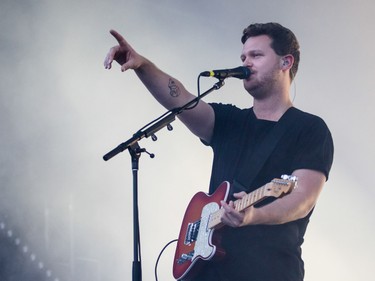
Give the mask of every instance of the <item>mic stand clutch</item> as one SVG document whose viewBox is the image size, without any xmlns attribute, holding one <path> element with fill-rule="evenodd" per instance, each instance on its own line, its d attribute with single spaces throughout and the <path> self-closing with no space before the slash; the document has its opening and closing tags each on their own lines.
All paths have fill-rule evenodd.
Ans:
<svg viewBox="0 0 375 281">
<path fill-rule="evenodd" d="M 147 153 L 152 158 L 154 158 L 154 154 L 149 154 L 146 149 L 140 147 L 138 143 L 142 138 L 151 136 L 153 140 L 157 140 L 155 133 L 166 126 L 170 131 L 172 128 L 170 123 L 174 121 L 176 116 L 185 110 L 192 109 L 199 101 L 201 99 L 214 90 L 220 89 L 224 84 L 224 79 L 220 79 L 215 85 L 205 92 L 183 106 L 175 109 L 171 110 L 148 125 L 144 127 L 134 134 L 132 138 L 122 143 L 102 157 L 106 161 L 110 159 L 127 148 L 131 156 L 132 163 L 133 185 L 133 250 L 134 258 L 132 266 L 132 281 L 142 281 L 141 258 L 140 235 L 139 225 L 138 202 L 138 181 L 139 159 L 142 152 Z"/>
</svg>

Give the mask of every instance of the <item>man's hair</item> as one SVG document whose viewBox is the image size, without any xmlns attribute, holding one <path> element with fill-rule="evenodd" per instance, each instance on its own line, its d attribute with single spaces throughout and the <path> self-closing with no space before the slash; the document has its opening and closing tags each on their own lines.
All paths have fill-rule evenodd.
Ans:
<svg viewBox="0 0 375 281">
<path fill-rule="evenodd" d="M 271 46 L 275 53 L 280 56 L 284 56 L 290 54 L 294 57 L 294 62 L 290 72 L 290 77 L 292 81 L 297 73 L 300 59 L 300 47 L 296 37 L 292 31 L 277 23 L 270 22 L 272 23 L 258 23 L 249 25 L 248 27 L 244 29 L 241 41 L 244 44 L 248 38 L 257 36 L 261 35 L 265 35 L 269 36 L 272 41 Z"/>
</svg>

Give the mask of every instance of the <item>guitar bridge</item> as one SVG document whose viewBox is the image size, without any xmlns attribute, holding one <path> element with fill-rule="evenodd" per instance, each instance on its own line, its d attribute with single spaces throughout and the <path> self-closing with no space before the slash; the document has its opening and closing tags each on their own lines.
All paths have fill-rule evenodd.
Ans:
<svg viewBox="0 0 375 281">
<path fill-rule="evenodd" d="M 181 256 L 177 261 L 178 264 L 182 264 L 188 261 L 191 261 L 194 255 L 194 251 L 192 251 L 186 254 L 185 253 L 181 255 Z"/>
<path fill-rule="evenodd" d="M 188 224 L 186 233 L 184 243 L 185 245 L 189 245 L 194 242 L 196 241 L 198 235 L 200 224 L 200 220 L 197 221 L 192 223 L 190 223 Z"/>
</svg>

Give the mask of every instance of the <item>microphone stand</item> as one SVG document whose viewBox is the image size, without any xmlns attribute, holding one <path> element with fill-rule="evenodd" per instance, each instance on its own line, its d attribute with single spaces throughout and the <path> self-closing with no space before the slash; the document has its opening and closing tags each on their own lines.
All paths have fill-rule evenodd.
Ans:
<svg viewBox="0 0 375 281">
<path fill-rule="evenodd" d="M 142 138 L 151 136 L 154 141 L 157 140 L 155 133 L 166 126 L 168 130 L 172 130 L 170 123 L 174 121 L 176 116 L 186 110 L 190 109 L 196 105 L 199 101 L 201 99 L 213 91 L 221 88 L 224 84 L 224 78 L 220 78 L 218 82 L 205 92 L 195 98 L 181 107 L 173 109 L 149 124 L 145 129 L 141 129 L 134 134 L 131 138 L 116 147 L 103 156 L 103 160 L 107 161 L 128 148 L 131 157 L 133 180 L 133 251 L 132 278 L 133 281 L 142 281 L 141 258 L 140 237 L 138 205 L 138 181 L 139 159 L 142 153 L 147 153 L 152 158 L 154 158 L 154 154 L 150 153 L 145 149 L 140 147 L 138 143 Z"/>
</svg>

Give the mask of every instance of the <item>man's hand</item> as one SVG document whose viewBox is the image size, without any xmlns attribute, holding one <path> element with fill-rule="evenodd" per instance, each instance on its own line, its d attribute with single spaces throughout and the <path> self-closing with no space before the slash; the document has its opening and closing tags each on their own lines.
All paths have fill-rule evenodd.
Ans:
<svg viewBox="0 0 375 281">
<path fill-rule="evenodd" d="M 221 204 L 225 212 L 224 213 L 221 218 L 222 223 L 229 226 L 234 227 L 240 227 L 244 225 L 245 213 L 244 211 L 240 212 L 235 209 L 234 203 L 235 202 L 231 201 L 228 203 L 224 202 L 226 201 L 221 201 Z M 234 197 L 238 199 L 242 199 L 246 194 L 245 192 L 241 192 L 239 193 L 234 193 Z"/>
<path fill-rule="evenodd" d="M 121 71 L 125 71 L 129 69 L 135 69 L 139 68 L 142 62 L 142 58 L 127 42 L 118 32 L 114 30 L 110 30 L 111 35 L 112 34 L 119 44 L 119 45 L 112 47 L 109 51 L 104 61 L 104 67 L 107 69 L 111 69 L 113 60 L 119 63 L 121 67 Z"/>
</svg>

